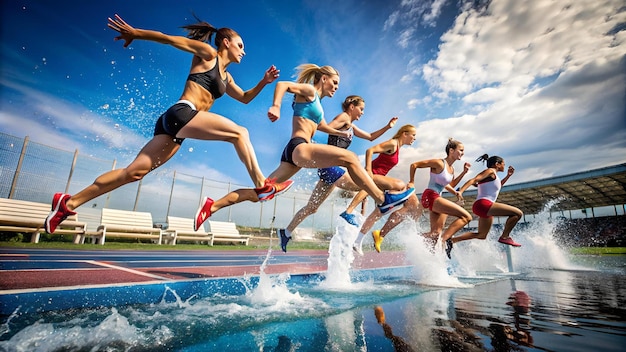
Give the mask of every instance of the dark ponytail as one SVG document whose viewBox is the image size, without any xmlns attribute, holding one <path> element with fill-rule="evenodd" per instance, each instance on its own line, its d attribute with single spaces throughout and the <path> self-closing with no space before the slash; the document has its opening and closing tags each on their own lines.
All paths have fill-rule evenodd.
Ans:
<svg viewBox="0 0 626 352">
<path fill-rule="evenodd" d="M 502 158 L 498 156 L 491 156 L 490 158 L 488 154 L 484 154 L 475 160 L 477 161 L 475 162 L 482 162 L 487 161 L 487 167 L 490 168 L 494 167 L 496 163 L 500 163 L 504 161 L 503 160 Z"/>
<path fill-rule="evenodd" d="M 229 28 L 222 28 L 218 29 L 212 25 L 207 22 L 201 20 L 193 13 L 194 18 L 198 21 L 197 23 L 183 26 L 181 28 L 185 29 L 188 33 L 187 36 L 188 38 L 198 40 L 203 42 L 210 43 L 214 32 L 216 33 L 215 42 L 215 46 L 219 49 L 220 46 L 225 38 L 230 40 L 233 37 L 239 36 L 237 32 Z"/>
</svg>

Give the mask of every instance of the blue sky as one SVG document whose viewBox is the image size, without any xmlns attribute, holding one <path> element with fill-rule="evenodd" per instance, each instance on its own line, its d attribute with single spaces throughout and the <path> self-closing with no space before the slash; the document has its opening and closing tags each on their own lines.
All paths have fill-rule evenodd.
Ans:
<svg viewBox="0 0 626 352">
<path fill-rule="evenodd" d="M 511 184 L 618 164 L 626 161 L 626 10 L 621 0 L 538 1 L 497 0 L 493 1 L 247 1 L 85 1 L 6 1 L 2 2 L 0 102 L 0 131 L 20 137 L 28 135 L 33 141 L 110 160 L 116 157 L 119 166 L 128 163 L 151 137 L 155 119 L 180 97 L 192 56 L 165 45 L 137 40 L 127 49 L 113 39 L 116 33 L 106 27 L 107 17 L 119 14 L 134 27 L 158 30 L 168 34 L 185 35 L 180 26 L 194 22 L 191 12 L 218 27 L 232 27 L 242 36 L 247 54 L 239 65 L 233 63 L 228 68 L 238 85 L 247 90 L 258 82 L 267 66 L 276 65 L 281 71 L 281 80 L 293 80 L 294 68 L 303 62 L 334 66 L 342 76 L 336 97 L 323 99 L 327 122 L 340 112 L 341 101 L 349 94 L 363 95 L 367 106 L 359 127 L 373 132 L 394 116 L 400 117 L 398 126 L 409 123 L 418 127 L 416 143 L 401 150 L 400 163 L 389 175 L 407 180 L 410 162 L 443 156 L 447 138 L 453 137 L 465 143 L 465 161 L 472 162 L 471 176 L 485 167 L 472 161 L 481 154 L 500 155 L 517 170 Z M 269 174 L 278 164 L 279 156 L 290 135 L 290 104 L 283 104 L 282 119 L 272 124 L 266 114 L 272 100 L 273 84 L 246 106 L 226 96 L 218 100 L 211 109 L 248 128 L 263 172 Z M 163 167 L 185 173 L 250 186 L 251 182 L 229 143 L 186 140 L 178 154 Z M 316 180 L 311 172 L 301 172 L 300 187 L 310 187 Z M 361 156 L 372 143 L 357 140 L 350 149 Z M 417 188 L 426 187 L 426 170 L 416 177 Z M 315 139 L 324 144 L 326 136 L 319 132 Z M 378 142 L 393 136 L 390 130 Z"/>
</svg>

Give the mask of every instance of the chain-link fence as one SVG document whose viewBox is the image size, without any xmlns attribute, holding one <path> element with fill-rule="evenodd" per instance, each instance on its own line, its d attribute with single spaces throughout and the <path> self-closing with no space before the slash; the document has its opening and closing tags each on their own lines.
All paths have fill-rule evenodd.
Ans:
<svg viewBox="0 0 626 352">
<path fill-rule="evenodd" d="M 125 165 L 116 166 L 116 160 L 104 160 L 81 154 L 78 150 L 72 151 L 62 150 L 31 141 L 28 137 L 22 138 L 0 133 L 0 197 L 25 200 L 46 203 L 50 202 L 54 193 L 59 192 L 74 194 L 91 184 L 97 176 Z M 193 217 L 202 198 L 206 196 L 216 199 L 235 189 L 249 186 L 220 182 L 196 175 L 190 175 L 166 169 L 157 169 L 138 182 L 128 184 L 94 199 L 78 207 L 79 217 L 81 213 L 94 214 L 104 207 L 109 208 L 150 212 L 156 224 L 165 224 L 168 215 L 189 218 Z M 273 217 L 276 228 L 286 226 L 300 208 L 307 204 L 310 194 L 300 189 L 291 190 L 269 202 L 259 203 L 247 203 L 226 208 L 214 215 L 213 219 L 223 221 L 231 221 L 243 226 L 266 228 L 271 226 Z M 316 213 L 306 219 L 300 226 L 304 231 L 311 228 L 311 233 L 331 231 L 338 212 L 347 205 L 348 199 L 342 198 L 340 192 L 335 191 Z"/>
</svg>

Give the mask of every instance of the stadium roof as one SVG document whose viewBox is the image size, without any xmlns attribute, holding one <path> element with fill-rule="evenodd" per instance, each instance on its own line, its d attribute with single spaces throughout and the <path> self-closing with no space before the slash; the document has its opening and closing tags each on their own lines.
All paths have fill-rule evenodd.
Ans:
<svg viewBox="0 0 626 352">
<path fill-rule="evenodd" d="M 503 186 L 497 201 L 520 208 L 525 214 L 536 214 L 544 210 L 549 203 L 554 202 L 550 207 L 551 211 L 573 210 L 595 208 L 605 206 L 624 206 L 626 202 L 626 163 L 613 166 L 534 181 Z M 471 212 L 471 206 L 475 199 L 477 194 L 476 188 L 470 189 L 463 193 L 465 201 L 465 207 Z"/>
</svg>

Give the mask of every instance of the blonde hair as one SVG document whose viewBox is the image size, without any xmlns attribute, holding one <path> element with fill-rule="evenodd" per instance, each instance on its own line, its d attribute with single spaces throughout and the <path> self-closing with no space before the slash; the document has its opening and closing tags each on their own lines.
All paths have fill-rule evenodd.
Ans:
<svg viewBox="0 0 626 352">
<path fill-rule="evenodd" d="M 351 95 L 347 97 L 346 97 L 343 103 L 342 104 L 342 109 L 345 113 L 348 110 L 350 105 L 358 106 L 362 101 L 364 104 L 364 99 L 361 97 L 357 95 Z"/>
<path fill-rule="evenodd" d="M 297 79 L 297 83 L 309 83 L 316 84 L 320 80 L 323 75 L 331 76 L 335 75 L 339 76 L 339 72 L 332 67 L 327 65 L 321 67 L 317 65 L 313 64 L 301 64 L 295 69 L 299 71 Z"/>
<path fill-rule="evenodd" d="M 399 128 L 399 129 L 392 138 L 393 139 L 398 139 L 402 134 L 406 132 L 415 131 L 416 129 L 413 125 L 409 124 L 408 124 Z"/>
</svg>

